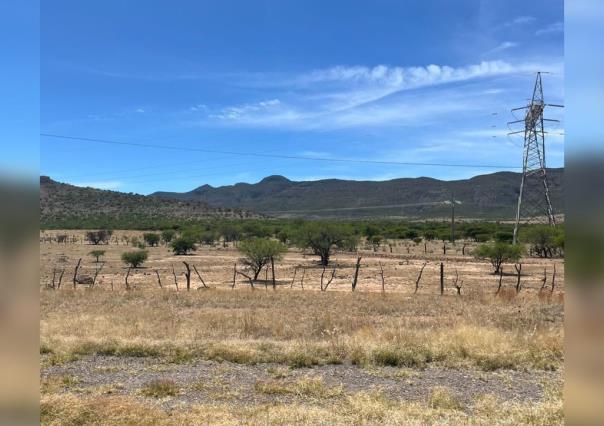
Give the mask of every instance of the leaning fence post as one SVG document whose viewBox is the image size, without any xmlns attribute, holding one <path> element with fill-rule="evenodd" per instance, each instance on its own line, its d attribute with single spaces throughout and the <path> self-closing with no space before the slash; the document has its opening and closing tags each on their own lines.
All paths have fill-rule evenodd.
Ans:
<svg viewBox="0 0 604 426">
<path fill-rule="evenodd" d="M 185 274 L 186 280 L 186 287 L 187 291 L 190 291 L 190 281 L 191 273 L 189 264 L 187 262 L 183 261 L 184 266 L 185 264 L 186 270 Z"/>
<path fill-rule="evenodd" d="M 360 255 L 357 259 L 356 268 L 355 267 L 355 272 L 352 284 L 352 291 L 355 291 L 357 283 L 359 270 L 360 266 L 361 259 Z"/>
<path fill-rule="evenodd" d="M 74 290 L 76 288 L 77 280 L 77 275 L 80 265 L 82 259 L 80 258 L 78 261 L 74 271 L 73 282 L 73 286 Z"/>
</svg>

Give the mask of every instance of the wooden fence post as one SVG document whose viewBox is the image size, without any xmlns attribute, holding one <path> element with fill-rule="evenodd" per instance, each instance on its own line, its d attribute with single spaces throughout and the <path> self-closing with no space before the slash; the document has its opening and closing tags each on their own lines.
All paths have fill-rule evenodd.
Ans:
<svg viewBox="0 0 604 426">
<path fill-rule="evenodd" d="M 126 290 L 130 290 L 130 286 L 128 282 L 128 278 L 131 270 L 131 267 L 129 267 L 127 271 L 127 273 L 125 277 L 125 282 Z"/>
<path fill-rule="evenodd" d="M 360 255 L 357 259 L 356 268 L 355 267 L 355 272 L 352 284 L 352 291 L 355 291 L 357 283 L 359 270 L 360 266 L 361 259 Z"/>
<path fill-rule="evenodd" d="M 186 280 L 186 287 L 187 291 L 190 291 L 190 282 L 191 272 L 189 264 L 187 262 L 183 261 L 184 266 L 185 264 L 186 270 L 185 274 Z"/>
<path fill-rule="evenodd" d="M 444 293 L 444 265 L 442 261 L 440 264 L 440 294 L 443 295 Z"/>
<path fill-rule="evenodd" d="M 236 268 L 237 265 L 235 261 L 234 265 L 233 274 L 233 279 L 231 288 L 234 289 L 236 282 L 237 269 Z"/>
<path fill-rule="evenodd" d="M 424 269 L 427 264 L 427 262 L 424 262 L 416 280 L 416 284 L 414 294 L 418 292 L 420 282 L 423 272 Z"/>
<path fill-rule="evenodd" d="M 380 270 L 382 286 L 382 293 L 385 294 L 385 282 L 383 266 L 382 265 L 380 260 L 379 262 Z"/>
<path fill-rule="evenodd" d="M 514 265 L 517 272 L 517 277 L 516 292 L 519 293 L 521 289 L 521 275 L 522 265 L 520 262 L 518 265 Z"/>
<path fill-rule="evenodd" d="M 202 277 L 198 271 L 195 265 L 193 265 L 193 269 L 200 280 L 202 284 L 203 288 L 209 288 L 206 284 Z"/>
<path fill-rule="evenodd" d="M 82 259 L 80 258 L 78 261 L 74 271 L 73 282 L 73 286 L 74 290 L 76 288 L 77 280 L 77 275 L 80 265 Z"/>
<path fill-rule="evenodd" d="M 176 276 L 174 265 L 172 265 L 172 267 L 173 275 L 176 289 L 177 293 L 179 290 L 177 278 L 177 274 Z"/>
<path fill-rule="evenodd" d="M 157 276 L 158 282 L 159 287 L 162 288 L 163 288 L 162 285 L 160 275 L 158 270 L 156 269 L 155 271 Z"/>
<path fill-rule="evenodd" d="M 272 275 L 272 282 L 273 290 L 277 289 L 276 288 L 276 281 L 275 274 L 274 259 L 272 255 L 270 258 L 271 263 Z"/>
</svg>

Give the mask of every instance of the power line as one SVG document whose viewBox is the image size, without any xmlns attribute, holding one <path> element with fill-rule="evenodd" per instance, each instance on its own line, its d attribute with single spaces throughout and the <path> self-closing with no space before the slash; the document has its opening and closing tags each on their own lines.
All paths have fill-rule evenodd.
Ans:
<svg viewBox="0 0 604 426">
<path fill-rule="evenodd" d="M 74 141 L 88 142 L 115 145 L 168 150 L 194 152 L 201 152 L 219 154 L 282 159 L 330 162 L 338 162 L 364 164 L 398 165 L 411 166 L 453 167 L 466 168 L 482 168 L 505 169 L 521 169 L 521 167 L 516 166 L 485 164 L 436 163 L 422 162 L 410 162 L 367 160 L 337 158 L 313 157 L 260 153 L 246 152 L 228 151 L 199 148 L 173 146 L 154 144 L 127 142 L 93 138 L 89 138 L 43 133 L 39 134 L 44 137 Z"/>
</svg>

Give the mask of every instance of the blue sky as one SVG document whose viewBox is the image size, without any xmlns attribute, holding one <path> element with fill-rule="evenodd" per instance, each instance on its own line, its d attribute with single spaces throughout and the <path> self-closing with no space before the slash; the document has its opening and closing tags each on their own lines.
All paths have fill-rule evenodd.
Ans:
<svg viewBox="0 0 604 426">
<path fill-rule="evenodd" d="M 39 9 L 36 2 L 28 0 L 3 0 L 0 4 L 0 52 L 2 52 L 2 63 L 0 67 L 0 134 L 3 140 L 0 161 L 0 180 L 9 177 L 30 180 L 37 177 L 39 161 L 39 60 Z"/>
<path fill-rule="evenodd" d="M 554 73 L 543 76 L 546 102 L 564 103 L 563 1 L 370 1 L 148 1 L 144 3 L 115 1 L 89 2 L 60 0 L 41 4 L 40 132 L 129 143 L 169 146 L 174 150 L 40 137 L 40 172 L 61 181 L 144 194 L 158 190 L 185 191 L 206 183 L 216 186 L 244 181 L 253 183 L 268 175 L 281 174 L 295 180 L 327 178 L 372 179 L 425 176 L 452 180 L 495 171 L 483 165 L 499 165 L 508 170 L 521 164 L 521 138 L 508 138 L 506 122 L 514 120 L 509 110 L 528 101 L 537 69 Z M 250 153 L 309 158 L 468 164 L 476 167 L 449 167 L 353 163 L 236 155 L 232 153 Z M 564 165 L 563 120 L 547 140 L 548 166 Z M 552 109 L 548 117 L 562 119 L 562 111 Z M 210 153 L 193 150 L 223 151 Z"/>
</svg>

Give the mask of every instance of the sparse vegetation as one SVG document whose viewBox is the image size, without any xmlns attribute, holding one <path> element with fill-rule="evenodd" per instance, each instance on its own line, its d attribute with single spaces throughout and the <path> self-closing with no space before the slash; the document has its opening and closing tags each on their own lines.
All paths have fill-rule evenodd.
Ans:
<svg viewBox="0 0 604 426">
<path fill-rule="evenodd" d="M 94 250 L 88 253 L 88 254 L 92 257 L 94 258 L 96 263 L 99 263 L 100 259 L 100 258 L 104 256 L 106 252 L 105 250 Z"/>
<path fill-rule="evenodd" d="M 412 242 L 393 239 L 411 229 L 436 229 L 440 224 L 410 224 L 408 228 L 388 222 L 377 224 L 372 236 L 389 235 L 388 245 L 381 244 L 375 253 L 373 244 L 363 238 L 356 253 L 345 253 L 345 242 L 330 249 L 338 255 L 334 281 L 326 292 L 319 291 L 321 273 L 330 278 L 332 268 L 324 269 L 297 248 L 291 248 L 276 262 L 278 291 L 252 291 L 238 284 L 231 290 L 234 263 L 243 271 L 236 246 L 217 247 L 200 244 L 195 256 L 188 258 L 192 284 L 199 281 L 194 268 L 211 287 L 208 291 L 176 292 L 176 281 L 184 289 L 182 259 L 173 259 L 167 247 L 154 250 L 144 270 L 131 270 L 128 289 L 124 284 L 125 271 L 118 260 L 127 240 L 140 243 L 144 232 L 118 231 L 107 246 L 104 266 L 95 286 L 85 291 L 64 286 L 58 291 L 41 291 L 41 317 L 42 423 L 90 420 L 101 410 L 88 396 L 129 407 L 121 411 L 117 408 L 97 422 L 127 424 L 131 416 L 149 422 L 223 422 L 227 417 L 235 422 L 265 422 L 265 417 L 253 414 L 271 401 L 289 401 L 269 408 L 269 422 L 308 419 L 308 413 L 317 411 L 315 422 L 327 417 L 346 424 L 384 422 L 384 416 L 415 422 L 493 422 L 495 414 L 505 409 L 506 418 L 530 424 L 536 411 L 551 424 L 562 423 L 561 396 L 536 396 L 534 401 L 486 398 L 472 400 L 462 391 L 473 382 L 459 383 L 424 377 L 438 371 L 484 376 L 490 385 L 504 376 L 543 377 L 548 386 L 558 386 L 564 361 L 561 294 L 564 288 L 564 268 L 557 269 L 556 292 L 545 301 L 538 295 L 545 262 L 561 264 L 561 259 L 523 258 L 523 291 L 510 298 L 494 295 L 489 286 L 499 282 L 488 263 L 475 261 L 468 255 L 461 262 L 462 244 L 449 246 L 445 259 L 445 295 L 439 297 L 438 278 L 442 241 L 435 240 L 416 248 Z M 41 264 L 42 281 L 51 280 L 53 271 L 64 267 L 60 256 L 67 255 L 67 269 L 90 250 L 90 246 L 77 244 L 58 245 L 51 241 L 41 247 L 44 260 Z M 358 393 L 357 383 L 339 382 L 340 373 L 384 379 L 393 387 L 421 392 L 416 402 L 401 402 L 389 392 Z M 297 229 L 307 224 L 301 221 L 251 221 L 245 225 L 235 224 L 242 234 L 281 235 L 290 243 L 296 242 Z M 96 384 L 99 376 L 130 372 L 133 366 L 144 368 L 145 380 L 93 386 L 78 376 L 91 359 L 101 363 L 93 372 Z M 218 228 L 220 222 L 178 227 L 178 234 L 187 238 Z M 196 365 L 229 370 L 207 381 L 197 377 Z M 358 223 L 335 223 L 356 241 L 364 232 Z M 193 407 L 187 403 L 164 419 L 165 408 L 153 412 L 155 406 L 179 406 L 192 395 L 201 405 Z M 358 255 L 363 257 L 357 292 L 349 291 Z M 461 295 L 457 295 L 452 283 L 456 269 L 465 284 Z M 415 279 L 426 262 L 421 290 L 414 295 Z M 386 292 L 381 294 L 380 267 L 386 272 Z M 275 237 L 251 238 L 285 247 Z M 244 390 L 227 382 L 241 376 Z M 467 254 L 479 245 L 464 239 Z M 504 277 L 504 287 L 515 285 L 516 277 Z M 183 370 L 196 372 L 189 378 L 180 374 Z M 83 263 L 82 272 L 90 268 L 99 266 Z M 245 248 L 249 237 L 237 243 Z M 202 420 L 195 416 L 206 410 Z"/>
<path fill-rule="evenodd" d="M 309 222 L 301 226 L 297 232 L 296 240 L 298 245 L 303 248 L 310 248 L 314 254 L 320 257 L 320 262 L 323 266 L 327 266 L 334 249 L 338 247 L 342 247 L 345 242 L 349 247 L 353 243 L 355 238 L 350 229 L 342 225 L 327 223 L 315 223 Z"/>
<path fill-rule="evenodd" d="M 165 379 L 156 379 L 146 384 L 141 390 L 141 394 L 148 397 L 161 398 L 172 396 L 176 396 L 179 392 L 179 388 L 173 380 Z"/>
<path fill-rule="evenodd" d="M 195 251 L 196 249 L 195 241 L 192 238 L 183 236 L 176 239 L 171 243 L 171 247 L 175 255 L 185 255 L 192 251 Z"/>
<path fill-rule="evenodd" d="M 143 238 L 147 245 L 151 246 L 152 247 L 158 246 L 160 241 L 160 235 L 156 233 L 143 233 Z"/>
<path fill-rule="evenodd" d="M 476 258 L 487 259 L 490 261 L 494 268 L 494 274 L 499 274 L 502 263 L 513 262 L 517 262 L 520 258 L 522 256 L 523 250 L 522 246 L 499 242 L 487 244 L 481 245 L 475 249 L 473 253 Z"/>
<path fill-rule="evenodd" d="M 245 256 L 242 260 L 243 263 L 252 270 L 254 280 L 257 280 L 260 272 L 264 267 L 271 263 L 271 259 L 274 261 L 279 261 L 288 248 L 278 241 L 276 241 L 264 238 L 254 238 L 243 241 L 238 245 L 238 250 Z"/>
<path fill-rule="evenodd" d="M 100 230 L 96 231 L 87 231 L 85 236 L 86 240 L 90 243 L 94 245 L 105 244 L 107 243 L 112 234 L 112 230 Z"/>
<path fill-rule="evenodd" d="M 122 253 L 121 257 L 122 261 L 133 268 L 137 268 L 141 266 L 148 258 L 148 252 L 145 250 L 138 250 L 136 251 L 131 251 Z"/>
<path fill-rule="evenodd" d="M 166 229 L 168 230 L 163 230 L 161 233 L 161 238 L 163 242 L 163 243 L 167 245 L 171 243 L 174 238 L 177 232 L 171 229 Z"/>
</svg>

